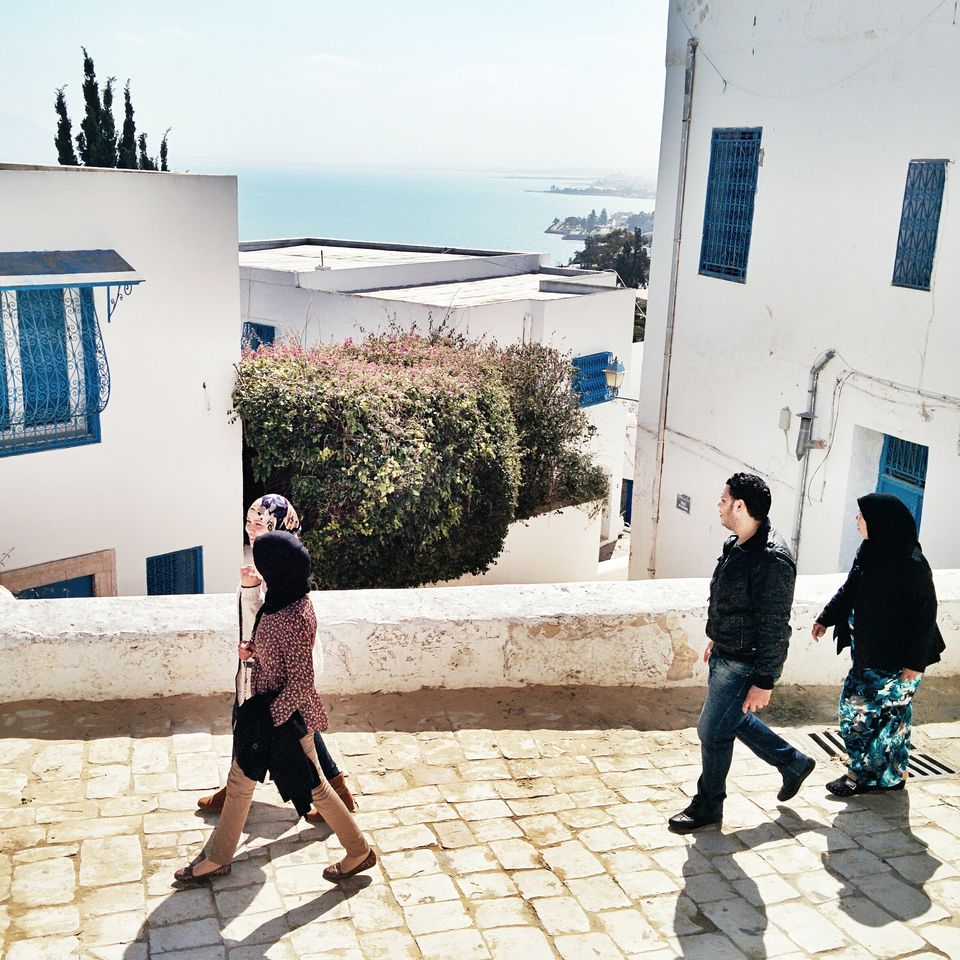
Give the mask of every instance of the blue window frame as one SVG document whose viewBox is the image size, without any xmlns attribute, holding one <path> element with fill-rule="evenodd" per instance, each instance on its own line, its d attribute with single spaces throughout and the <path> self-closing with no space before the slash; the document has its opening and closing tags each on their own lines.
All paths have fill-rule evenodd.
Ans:
<svg viewBox="0 0 960 960">
<path fill-rule="evenodd" d="M 242 346 L 255 350 L 262 346 L 272 346 L 275 342 L 276 328 L 272 325 L 249 322 L 244 322 L 242 330 Z"/>
<path fill-rule="evenodd" d="M 947 160 L 916 160 L 909 163 L 904 194 L 892 285 L 929 291 L 936 247 Z"/>
<path fill-rule="evenodd" d="M 92 286 L 0 288 L 0 457 L 100 441 L 100 414 L 107 404 L 110 386 L 109 369 L 95 309 Z"/>
<path fill-rule="evenodd" d="M 198 546 L 147 558 L 146 563 L 148 595 L 198 594 L 203 592 L 203 560 L 202 547 Z"/>
<path fill-rule="evenodd" d="M 86 575 L 26 589 L 17 592 L 16 597 L 20 599 L 48 599 L 71 598 L 87 598 L 95 596 L 94 575 Z"/>
<path fill-rule="evenodd" d="M 579 395 L 579 406 L 585 407 L 612 400 L 615 395 L 614 390 L 607 386 L 605 370 L 611 367 L 614 357 L 610 351 L 575 357 L 571 361 L 576 370 L 573 382 L 574 391 Z"/>
<path fill-rule="evenodd" d="M 880 460 L 877 488 L 877 492 L 893 494 L 901 499 L 911 511 L 919 530 L 922 514 L 923 499 L 928 460 L 928 448 L 890 435 L 884 435 L 884 442 Z"/>
<path fill-rule="evenodd" d="M 701 275 L 745 283 L 752 227 L 759 163 L 762 128 L 715 128 L 712 133 L 710 159 L 699 270 Z"/>
</svg>

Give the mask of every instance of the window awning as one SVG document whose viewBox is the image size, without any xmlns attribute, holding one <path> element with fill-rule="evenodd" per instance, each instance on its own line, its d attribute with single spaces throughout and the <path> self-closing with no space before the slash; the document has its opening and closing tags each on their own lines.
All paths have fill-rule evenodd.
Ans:
<svg viewBox="0 0 960 960">
<path fill-rule="evenodd" d="M 0 252 L 0 289 L 35 287 L 119 286 L 126 287 L 143 282 L 143 278 L 114 250 L 77 250 Z"/>
</svg>

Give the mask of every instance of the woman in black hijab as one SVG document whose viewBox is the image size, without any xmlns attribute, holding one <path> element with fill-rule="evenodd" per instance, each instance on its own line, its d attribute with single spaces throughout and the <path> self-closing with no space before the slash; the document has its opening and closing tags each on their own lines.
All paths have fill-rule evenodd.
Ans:
<svg viewBox="0 0 960 960">
<path fill-rule="evenodd" d="M 826 785 L 831 794 L 844 797 L 870 792 L 903 789 L 909 755 L 913 697 L 928 666 L 939 661 L 944 644 L 936 622 L 937 601 L 931 570 L 920 549 L 914 518 L 904 503 L 893 495 L 872 493 L 858 499 L 857 526 L 863 540 L 845 583 L 819 615 L 811 631 L 816 641 L 833 625 L 838 653 L 850 646 L 853 666 L 846 677 L 839 705 L 839 726 L 848 753 L 848 773 Z"/>
<path fill-rule="evenodd" d="M 254 563 L 268 590 L 254 622 L 252 644 L 240 644 L 240 659 L 253 658 L 252 696 L 239 707 L 234 734 L 234 757 L 227 780 L 225 800 L 217 827 L 194 862 L 174 873 L 176 882 L 193 885 L 227 875 L 249 812 L 255 787 L 269 773 L 284 799 L 292 799 L 301 816 L 310 810 L 310 799 L 345 849 L 345 857 L 324 869 L 323 877 L 333 883 L 372 868 L 378 860 L 352 816 L 330 783 L 321 774 L 313 734 L 327 729 L 327 713 L 314 685 L 313 651 L 318 623 L 309 595 L 310 556 L 304 546 L 289 532 L 274 531 L 257 537 L 253 546 Z"/>
</svg>

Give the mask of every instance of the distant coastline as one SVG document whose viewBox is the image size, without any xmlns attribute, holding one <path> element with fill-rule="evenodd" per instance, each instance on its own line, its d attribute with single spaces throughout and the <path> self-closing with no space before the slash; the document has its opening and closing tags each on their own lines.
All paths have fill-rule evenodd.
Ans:
<svg viewBox="0 0 960 960">
<path fill-rule="evenodd" d="M 535 190 L 529 189 L 524 192 L 545 193 L 563 195 L 614 197 L 629 199 L 656 199 L 656 193 L 647 190 L 635 191 L 625 189 L 588 187 L 565 187 L 559 188 L 554 186 L 547 190 Z"/>
</svg>

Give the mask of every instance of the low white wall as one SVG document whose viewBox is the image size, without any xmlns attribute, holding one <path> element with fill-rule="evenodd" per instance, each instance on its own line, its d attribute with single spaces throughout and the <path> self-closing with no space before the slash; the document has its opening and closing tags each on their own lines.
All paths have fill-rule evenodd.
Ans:
<svg viewBox="0 0 960 960">
<path fill-rule="evenodd" d="M 595 580 L 597 576 L 601 516 L 598 504 L 586 504 L 544 514 L 510 524 L 502 552 L 488 570 L 479 576 L 467 575 L 458 579 L 433 585 L 439 587 L 462 586 L 484 584 L 560 583 Z"/>
<path fill-rule="evenodd" d="M 447 589 L 348 591 L 313 594 L 326 668 L 317 687 L 328 694 L 444 688 L 585 684 L 656 687 L 703 684 L 705 670 L 702 660 L 708 581 L 701 579 L 608 583 L 462 587 Z M 30 699 L 103 700 L 186 694 L 221 694 L 230 690 L 236 663 L 236 598 L 232 595 L 0 602 L 0 702 Z M 799 577 L 793 618 L 795 635 L 782 682 L 796 684 L 839 683 L 849 659 L 835 655 L 832 640 L 815 645 L 808 635 L 813 618 L 842 580 L 837 575 Z M 947 644 L 944 660 L 931 671 L 940 676 L 960 674 L 960 569 L 935 574 L 940 603 L 939 621 Z"/>
</svg>

